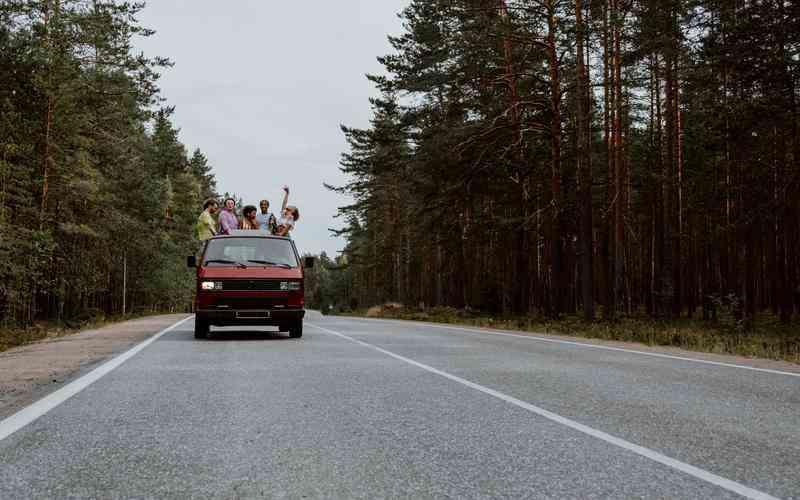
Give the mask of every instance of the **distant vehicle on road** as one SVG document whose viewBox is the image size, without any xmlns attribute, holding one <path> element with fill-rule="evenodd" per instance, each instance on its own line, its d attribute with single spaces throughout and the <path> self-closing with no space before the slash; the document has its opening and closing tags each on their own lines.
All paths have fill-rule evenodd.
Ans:
<svg viewBox="0 0 800 500">
<path fill-rule="evenodd" d="M 274 236 L 265 231 L 234 231 L 229 235 L 216 236 L 206 241 L 199 257 L 191 256 L 187 258 L 188 267 L 197 269 L 195 308 L 195 338 L 208 338 L 211 326 L 277 326 L 281 332 L 288 332 L 291 338 L 300 338 L 303 332 L 304 302 L 304 270 L 294 242 L 290 238 Z M 314 264 L 314 258 L 305 258 L 305 268 L 311 268 Z"/>
</svg>

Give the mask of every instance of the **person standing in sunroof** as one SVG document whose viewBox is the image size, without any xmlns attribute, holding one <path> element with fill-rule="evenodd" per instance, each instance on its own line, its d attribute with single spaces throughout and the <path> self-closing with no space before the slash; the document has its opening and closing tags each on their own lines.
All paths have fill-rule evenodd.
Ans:
<svg viewBox="0 0 800 500">
<path fill-rule="evenodd" d="M 269 211 L 269 201 L 265 199 L 260 201 L 259 206 L 260 210 L 256 216 L 256 219 L 260 230 L 267 231 L 274 234 L 277 226 L 274 214 Z"/>
<path fill-rule="evenodd" d="M 256 206 L 248 205 L 243 208 L 242 213 L 242 219 L 240 225 L 240 229 L 245 230 L 259 230 L 259 224 L 257 220 L 257 211 Z"/>
<path fill-rule="evenodd" d="M 227 198 L 224 203 L 224 207 L 219 216 L 219 224 L 220 234 L 228 235 L 239 228 L 239 222 L 234 210 L 236 202 L 233 198 Z"/>
<path fill-rule="evenodd" d="M 203 206 L 204 210 L 198 218 L 198 220 L 195 226 L 198 240 L 202 243 L 216 235 L 218 231 L 217 223 L 212 216 L 217 212 L 218 204 L 217 200 L 210 198 L 205 201 Z"/>
<path fill-rule="evenodd" d="M 275 233 L 276 235 L 290 237 L 290 231 L 294 229 L 296 223 L 299 218 L 299 210 L 294 206 L 288 205 L 289 189 L 287 185 L 283 189 L 285 193 L 283 202 L 281 215 L 277 222 L 277 229 Z"/>
</svg>

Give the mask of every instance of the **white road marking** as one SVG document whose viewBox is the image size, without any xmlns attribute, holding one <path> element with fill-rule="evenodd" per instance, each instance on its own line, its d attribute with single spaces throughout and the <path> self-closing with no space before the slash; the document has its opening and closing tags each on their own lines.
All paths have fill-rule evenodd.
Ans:
<svg viewBox="0 0 800 500">
<path fill-rule="evenodd" d="M 342 338 L 422 369 L 494 397 L 531 412 L 552 421 L 642 456 L 649 459 L 690 475 L 694 477 L 753 500 L 778 500 L 768 494 L 672 458 L 650 449 L 635 444 L 572 420 L 490 388 L 486 387 L 389 351 L 338 332 L 309 323 L 308 325 L 332 335 Z"/>
<path fill-rule="evenodd" d="M 192 315 L 170 326 L 118 356 L 110 360 L 83 376 L 5 419 L 0 422 L 0 441 L 44 415 L 104 376 L 138 353 L 165 334 L 171 331 L 194 317 Z"/>
<path fill-rule="evenodd" d="M 796 377 L 800 378 L 800 373 L 791 372 L 713 361 L 651 352 L 572 341 L 529 335 L 523 335 L 488 329 L 474 329 L 462 327 L 440 325 L 426 322 L 356 318 L 346 318 L 366 322 L 388 322 L 398 324 L 413 325 L 466 332 L 476 334 L 482 334 L 512 337 L 544 342 L 576 346 L 594 349 L 621 352 L 668 359 L 677 360 L 733 368 L 742 369 L 766 373 Z"/>
</svg>

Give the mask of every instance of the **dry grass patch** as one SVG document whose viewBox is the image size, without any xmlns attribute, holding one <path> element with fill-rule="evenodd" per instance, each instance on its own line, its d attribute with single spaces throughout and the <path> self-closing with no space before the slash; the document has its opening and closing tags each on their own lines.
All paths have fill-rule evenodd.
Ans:
<svg viewBox="0 0 800 500">
<path fill-rule="evenodd" d="M 786 324 L 771 316 L 764 315 L 757 318 L 747 330 L 732 329 L 724 322 L 717 323 L 685 318 L 668 322 L 655 321 L 646 317 L 626 318 L 614 323 L 602 322 L 587 323 L 574 316 L 565 316 L 560 322 L 534 317 L 493 317 L 477 313 L 449 308 L 432 308 L 423 310 L 377 306 L 365 311 L 355 311 L 354 315 L 378 318 L 424 321 L 517 331 L 554 334 L 604 340 L 641 343 L 650 346 L 665 346 L 700 352 L 727 354 L 786 361 L 800 364 L 800 325 L 797 321 Z"/>
<path fill-rule="evenodd" d="M 0 352 L 24 345 L 48 339 L 58 338 L 75 334 L 85 330 L 96 329 L 107 325 L 162 313 L 143 311 L 121 317 L 107 317 L 101 314 L 92 316 L 88 319 L 81 318 L 68 323 L 52 322 L 37 322 L 28 328 L 15 328 L 0 325 Z"/>
</svg>

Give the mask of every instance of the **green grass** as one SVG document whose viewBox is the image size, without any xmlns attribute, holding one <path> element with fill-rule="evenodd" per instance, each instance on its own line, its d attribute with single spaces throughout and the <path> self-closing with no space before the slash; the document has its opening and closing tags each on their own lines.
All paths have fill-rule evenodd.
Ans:
<svg viewBox="0 0 800 500">
<path fill-rule="evenodd" d="M 450 308 L 434 308 L 423 311 L 419 310 L 373 308 L 347 313 L 353 315 L 374 317 L 453 324 L 598 339 L 641 343 L 650 346 L 668 346 L 693 351 L 734 355 L 787 361 L 800 364 L 800 325 L 796 321 L 788 324 L 780 323 L 774 316 L 764 315 L 757 318 L 747 330 L 731 328 L 727 322 L 705 322 L 701 320 L 684 318 L 667 322 L 655 321 L 646 317 L 624 318 L 615 323 L 601 322 L 588 323 L 575 316 L 565 316 L 559 321 L 552 321 L 534 317 L 493 317 L 481 314 L 473 314 Z"/>
</svg>

